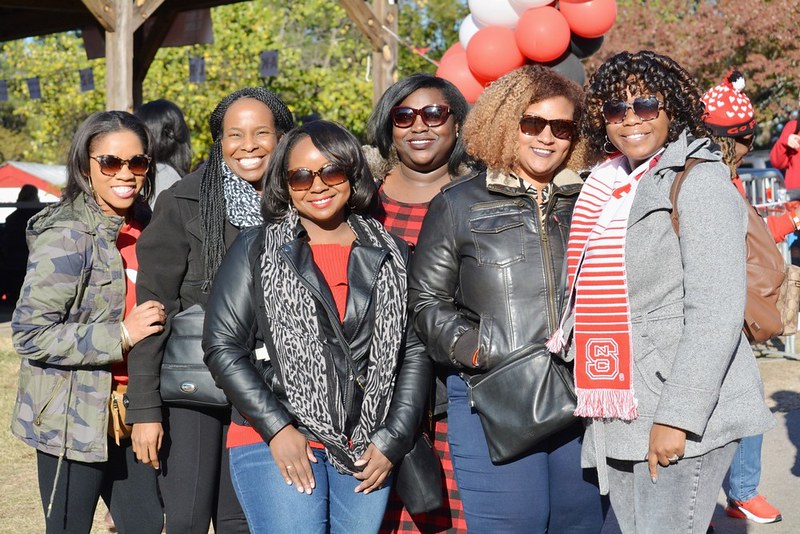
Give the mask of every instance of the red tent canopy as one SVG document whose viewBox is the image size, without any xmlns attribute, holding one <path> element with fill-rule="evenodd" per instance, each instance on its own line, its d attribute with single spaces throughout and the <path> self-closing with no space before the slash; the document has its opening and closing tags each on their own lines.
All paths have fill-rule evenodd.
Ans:
<svg viewBox="0 0 800 534">
<path fill-rule="evenodd" d="M 39 189 L 60 198 L 62 188 L 66 183 L 66 167 L 62 165 L 50 165 L 38 163 L 20 162 L 11 161 L 0 165 L 0 188 L 19 188 L 26 184 L 34 185 Z"/>
</svg>

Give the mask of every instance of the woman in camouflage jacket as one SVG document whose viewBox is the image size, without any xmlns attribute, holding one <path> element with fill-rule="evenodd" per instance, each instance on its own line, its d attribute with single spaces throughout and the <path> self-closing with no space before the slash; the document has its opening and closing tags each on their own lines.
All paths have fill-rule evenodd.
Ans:
<svg viewBox="0 0 800 534">
<path fill-rule="evenodd" d="M 133 292 L 136 268 L 134 245 L 143 225 L 134 214 L 141 191 L 146 199 L 152 187 L 155 166 L 151 164 L 152 145 L 148 131 L 138 119 L 125 112 L 95 112 L 80 126 L 73 140 L 68 163 L 68 182 L 60 202 L 33 216 L 28 227 L 29 261 L 25 281 L 12 319 L 13 343 L 21 358 L 18 392 L 12 418 L 12 433 L 37 450 L 37 468 L 48 532 L 89 532 L 98 498 L 102 496 L 114 517 L 118 531 L 161 533 L 163 520 L 154 470 L 136 462 L 128 440 L 112 441 L 107 434 L 111 385 L 127 383 L 125 357 L 129 348 L 141 339 L 160 330 L 165 319 L 162 305 L 154 300 L 136 307 Z"/>
</svg>

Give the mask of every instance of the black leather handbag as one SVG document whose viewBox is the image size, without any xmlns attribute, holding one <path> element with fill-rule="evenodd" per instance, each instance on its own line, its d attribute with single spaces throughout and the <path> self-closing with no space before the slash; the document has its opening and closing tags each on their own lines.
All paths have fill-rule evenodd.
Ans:
<svg viewBox="0 0 800 534">
<path fill-rule="evenodd" d="M 468 384 L 470 404 L 478 412 L 493 463 L 507 462 L 531 451 L 539 442 L 579 420 L 573 415 L 577 402 L 571 370 L 563 360 L 553 356 L 544 345 L 530 345 L 511 353 L 503 364 L 486 373 L 471 376 L 463 375 Z"/>
<path fill-rule="evenodd" d="M 426 432 L 421 432 L 417 438 L 413 448 L 400 462 L 395 479 L 395 488 L 405 507 L 411 515 L 433 511 L 441 507 L 443 503 L 443 474 L 440 460 Z"/>
<path fill-rule="evenodd" d="M 229 403 L 223 391 L 217 387 L 208 369 L 203 360 L 202 337 L 205 312 L 198 303 L 173 316 L 171 323 L 171 332 L 166 344 L 160 371 L 160 393 L 163 402 L 174 405 L 194 407 L 227 407 Z"/>
</svg>

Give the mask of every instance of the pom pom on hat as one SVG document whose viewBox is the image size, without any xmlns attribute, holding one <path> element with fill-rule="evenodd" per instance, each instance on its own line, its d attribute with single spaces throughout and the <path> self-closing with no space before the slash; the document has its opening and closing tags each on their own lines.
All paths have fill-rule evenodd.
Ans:
<svg viewBox="0 0 800 534">
<path fill-rule="evenodd" d="M 726 77 L 722 83 L 710 89 L 702 96 L 702 100 L 705 105 L 706 112 L 703 118 L 706 126 L 716 135 L 726 137 L 739 137 L 748 135 L 754 132 L 756 124 L 754 111 L 751 101 L 742 91 L 745 85 L 744 76 L 739 72 L 733 69 Z"/>
</svg>

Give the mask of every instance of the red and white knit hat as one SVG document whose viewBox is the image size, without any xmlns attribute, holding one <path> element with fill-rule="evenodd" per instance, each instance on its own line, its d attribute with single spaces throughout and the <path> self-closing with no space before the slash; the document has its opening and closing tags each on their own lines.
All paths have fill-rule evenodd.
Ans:
<svg viewBox="0 0 800 534">
<path fill-rule="evenodd" d="M 726 77 L 723 83 L 710 89 L 702 96 L 702 100 L 705 105 L 706 112 L 703 118 L 706 126 L 716 135 L 726 137 L 740 137 L 753 133 L 756 125 L 754 110 L 751 101 L 742 91 L 745 86 L 745 80 L 740 72 L 733 70 Z"/>
</svg>

